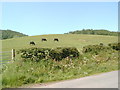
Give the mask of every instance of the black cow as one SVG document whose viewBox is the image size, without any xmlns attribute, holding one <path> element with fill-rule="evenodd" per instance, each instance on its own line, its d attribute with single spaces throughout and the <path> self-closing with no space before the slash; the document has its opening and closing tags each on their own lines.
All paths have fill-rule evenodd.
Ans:
<svg viewBox="0 0 120 90">
<path fill-rule="evenodd" d="M 54 38 L 54 41 L 59 41 L 58 38 Z"/>
<path fill-rule="evenodd" d="M 43 38 L 42 37 L 42 41 L 47 41 L 47 39 Z"/>
<path fill-rule="evenodd" d="M 30 45 L 34 45 L 36 44 L 32 41 L 31 40 Z"/>
</svg>

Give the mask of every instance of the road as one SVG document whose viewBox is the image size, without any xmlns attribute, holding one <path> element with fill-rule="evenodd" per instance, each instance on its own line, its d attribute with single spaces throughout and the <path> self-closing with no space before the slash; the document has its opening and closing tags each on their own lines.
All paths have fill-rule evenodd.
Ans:
<svg viewBox="0 0 120 90">
<path fill-rule="evenodd" d="M 40 85 L 33 86 L 32 88 L 118 88 L 118 71 L 111 71 L 113 72 L 101 73 L 103 74 L 94 75 L 90 76 L 77 79 L 71 80 L 62 81 L 54 83 L 43 85 L 42 86 Z"/>
</svg>

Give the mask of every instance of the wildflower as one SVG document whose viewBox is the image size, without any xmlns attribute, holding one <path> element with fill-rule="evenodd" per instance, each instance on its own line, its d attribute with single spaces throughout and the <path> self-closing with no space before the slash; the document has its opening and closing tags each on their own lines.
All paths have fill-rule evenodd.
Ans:
<svg viewBox="0 0 120 90">
<path fill-rule="evenodd" d="M 81 69 L 81 67 L 78 67 L 78 69 Z"/>
<path fill-rule="evenodd" d="M 31 70 L 34 70 L 32 67 Z"/>
<path fill-rule="evenodd" d="M 72 68 L 75 68 L 73 65 Z"/>
<path fill-rule="evenodd" d="M 63 65 L 66 67 L 67 67 L 67 65 Z"/>
<path fill-rule="evenodd" d="M 84 72 L 84 74 L 89 74 L 86 72 Z"/>
<path fill-rule="evenodd" d="M 87 61 L 83 61 L 84 63 L 85 65 Z"/>
</svg>

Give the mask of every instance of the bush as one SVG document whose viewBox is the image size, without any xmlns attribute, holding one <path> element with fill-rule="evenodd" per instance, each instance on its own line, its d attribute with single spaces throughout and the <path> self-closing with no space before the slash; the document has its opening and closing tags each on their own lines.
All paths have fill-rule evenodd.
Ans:
<svg viewBox="0 0 120 90">
<path fill-rule="evenodd" d="M 77 49 L 73 47 L 66 48 L 66 47 L 63 48 L 61 47 L 53 49 L 45 48 L 36 48 L 22 49 L 16 52 L 19 54 L 20 54 L 21 58 L 25 60 L 28 59 L 26 60 L 30 59 L 28 60 L 38 61 L 42 59 L 47 59 L 62 60 L 63 58 L 70 57 L 78 57 L 79 55 L 79 53 Z"/>
<path fill-rule="evenodd" d="M 101 43 L 98 45 L 102 46 L 105 44 Z"/>
<path fill-rule="evenodd" d="M 69 56 L 76 57 L 80 56 L 79 55 L 79 52 L 76 48 L 72 47 L 73 48 L 63 48 L 62 50 L 64 59 L 65 58 Z"/>
<path fill-rule="evenodd" d="M 109 43 L 108 46 L 109 46 L 113 49 L 118 50 L 120 50 L 120 43 Z"/>
<path fill-rule="evenodd" d="M 55 49 L 54 49 L 50 51 L 50 57 L 53 59 L 58 60 L 62 60 L 63 58 L 70 57 L 78 57 L 79 55 L 79 53 L 77 49 L 73 47 L 65 48 L 66 47 L 62 48 L 60 47 Z"/>
<path fill-rule="evenodd" d="M 56 48 L 58 49 L 53 49 L 51 50 L 49 55 L 50 55 L 51 58 L 56 60 L 60 60 L 64 57 L 62 55 L 63 53 L 61 48 Z"/>
<path fill-rule="evenodd" d="M 47 58 L 47 57 L 49 53 L 47 53 L 51 50 L 48 48 L 31 48 L 27 49 L 21 49 L 18 51 L 16 52 L 21 55 L 21 58 L 26 59 L 24 60 L 28 59 L 36 61 L 38 61 L 42 59 Z"/>
<path fill-rule="evenodd" d="M 83 53 L 86 53 L 91 52 L 97 54 L 101 51 L 104 51 L 102 50 L 106 51 L 111 49 L 111 48 L 107 46 L 103 46 L 103 44 L 98 44 L 100 45 L 90 45 L 83 47 Z"/>
</svg>

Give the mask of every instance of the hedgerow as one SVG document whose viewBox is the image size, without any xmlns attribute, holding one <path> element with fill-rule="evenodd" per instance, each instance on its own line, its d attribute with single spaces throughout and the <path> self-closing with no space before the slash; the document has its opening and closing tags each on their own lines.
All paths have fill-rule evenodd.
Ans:
<svg viewBox="0 0 120 90">
<path fill-rule="evenodd" d="M 104 51 L 111 50 L 111 47 L 107 46 L 102 45 L 104 44 L 100 44 L 98 45 L 92 45 L 84 46 L 83 49 L 83 53 L 89 53 L 89 52 L 97 54 L 101 51 Z"/>
<path fill-rule="evenodd" d="M 61 47 L 52 49 L 48 48 L 35 48 L 21 49 L 17 51 L 18 55 L 19 53 L 21 57 L 23 60 L 29 60 L 38 61 L 44 59 L 48 59 L 61 60 L 67 57 L 79 57 L 79 53 L 77 49 L 74 47 L 68 47 L 70 48 L 66 47 L 63 48 Z"/>
<path fill-rule="evenodd" d="M 17 54 L 21 54 L 20 55 L 23 60 L 28 60 L 29 59 L 34 61 L 38 61 L 45 58 L 48 58 L 49 53 L 50 49 L 48 48 L 30 48 L 26 49 L 21 49 L 17 51 Z"/>
<path fill-rule="evenodd" d="M 118 50 L 120 50 L 120 43 L 109 43 L 108 46 L 109 46 L 113 49 Z"/>
</svg>

